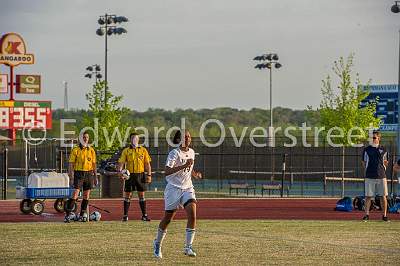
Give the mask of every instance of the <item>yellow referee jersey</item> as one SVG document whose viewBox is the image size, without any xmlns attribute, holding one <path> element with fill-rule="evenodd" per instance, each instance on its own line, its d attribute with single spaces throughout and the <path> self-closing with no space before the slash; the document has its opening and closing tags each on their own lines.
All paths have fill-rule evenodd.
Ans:
<svg viewBox="0 0 400 266">
<path fill-rule="evenodd" d="M 130 146 L 124 149 L 118 161 L 120 163 L 126 163 L 126 168 L 132 173 L 141 173 L 145 172 L 144 165 L 151 162 L 151 159 L 146 148 L 141 146 L 134 148 Z"/>
<path fill-rule="evenodd" d="M 73 148 L 70 155 L 69 161 L 70 163 L 74 163 L 74 170 L 77 171 L 90 171 L 94 170 L 95 165 L 96 161 L 96 154 L 94 148 L 90 147 L 80 147 L 78 146 Z"/>
</svg>

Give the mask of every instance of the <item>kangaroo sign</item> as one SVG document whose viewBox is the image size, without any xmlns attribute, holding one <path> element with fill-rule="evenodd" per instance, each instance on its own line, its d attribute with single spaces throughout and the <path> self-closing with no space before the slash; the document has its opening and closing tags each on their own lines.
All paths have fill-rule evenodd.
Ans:
<svg viewBox="0 0 400 266">
<path fill-rule="evenodd" d="M 24 41 L 21 36 L 15 33 L 7 33 L 1 38 L 0 43 L 0 64 L 5 64 L 11 66 L 17 66 L 21 64 L 34 64 L 34 54 L 26 54 L 26 46 Z"/>
</svg>

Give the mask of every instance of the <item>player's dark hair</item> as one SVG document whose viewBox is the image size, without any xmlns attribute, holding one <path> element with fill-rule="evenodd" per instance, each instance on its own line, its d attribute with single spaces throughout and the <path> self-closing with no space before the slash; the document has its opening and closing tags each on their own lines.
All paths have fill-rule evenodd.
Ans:
<svg viewBox="0 0 400 266">
<path fill-rule="evenodd" d="M 181 135 L 181 130 L 177 130 L 175 133 L 174 137 L 173 138 L 173 144 L 179 144 L 181 141 L 181 137 L 182 133 Z"/>
<path fill-rule="evenodd" d="M 136 132 L 132 132 L 129 137 L 130 140 L 133 136 L 137 136 L 140 135 Z"/>
<path fill-rule="evenodd" d="M 381 132 L 377 130 L 374 130 L 372 134 L 375 135 L 377 135 L 380 139 L 381 135 Z"/>
</svg>

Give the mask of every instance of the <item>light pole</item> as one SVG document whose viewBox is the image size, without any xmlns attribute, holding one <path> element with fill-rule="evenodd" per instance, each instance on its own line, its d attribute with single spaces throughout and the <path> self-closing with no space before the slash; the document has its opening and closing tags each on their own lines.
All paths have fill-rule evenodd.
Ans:
<svg viewBox="0 0 400 266">
<path fill-rule="evenodd" d="M 96 64 L 89 66 L 85 69 L 90 73 L 86 73 L 84 77 L 91 79 L 93 75 L 94 78 L 95 76 L 96 85 L 102 77 L 101 72 L 100 74 L 101 69 L 100 65 Z"/>
<path fill-rule="evenodd" d="M 64 89 L 64 110 L 67 111 L 68 111 L 68 83 L 67 81 L 63 81 Z"/>
<path fill-rule="evenodd" d="M 258 56 L 257 56 L 252 60 L 263 62 L 256 65 L 255 68 L 260 69 L 265 69 L 265 68 L 269 69 L 270 75 L 270 106 L 270 126 L 268 132 L 269 138 L 269 146 L 274 148 L 275 144 L 273 128 L 273 117 L 272 96 L 272 69 L 274 66 L 277 70 L 278 69 L 283 66 L 277 61 L 279 60 L 279 56 L 275 53 L 268 53 L 270 54 L 265 54 Z"/>
<path fill-rule="evenodd" d="M 107 102 L 108 81 L 107 76 L 107 55 L 108 51 L 107 42 L 107 36 L 109 35 L 116 34 L 120 35 L 124 33 L 127 33 L 127 30 L 121 27 L 117 27 L 116 25 L 124 22 L 128 22 L 127 18 L 123 16 L 110 15 L 106 13 L 104 16 L 100 16 L 98 20 L 98 24 L 101 26 L 96 30 L 96 34 L 100 36 L 105 36 L 105 66 L 104 64 L 105 70 L 105 86 L 104 103 L 104 107 L 106 106 Z"/>
<path fill-rule="evenodd" d="M 398 114 L 397 135 L 397 156 L 399 160 L 400 158 L 400 29 L 399 32 L 399 59 L 398 78 L 398 83 L 397 87 L 398 91 L 397 114 Z M 395 4 L 391 7 L 391 11 L 394 13 L 399 13 L 400 11 L 400 4 L 399 6 L 400 1 L 395 1 Z"/>
</svg>

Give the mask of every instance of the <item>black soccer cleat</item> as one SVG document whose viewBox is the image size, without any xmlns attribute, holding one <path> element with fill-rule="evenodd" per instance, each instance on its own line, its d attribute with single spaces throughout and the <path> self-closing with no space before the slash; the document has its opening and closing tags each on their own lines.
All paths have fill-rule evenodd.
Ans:
<svg viewBox="0 0 400 266">
<path fill-rule="evenodd" d="M 150 222 L 151 220 L 147 215 L 143 215 L 145 216 L 142 216 L 141 220 L 145 222 Z"/>
<path fill-rule="evenodd" d="M 64 223 L 70 223 L 71 221 L 70 217 L 68 216 L 70 215 L 65 215 L 64 219 Z"/>
<path fill-rule="evenodd" d="M 361 219 L 365 222 L 367 222 L 369 219 L 369 215 L 366 215 Z"/>
<path fill-rule="evenodd" d="M 388 217 L 389 216 L 382 216 L 382 220 L 386 222 L 389 222 L 390 221 Z"/>
<path fill-rule="evenodd" d="M 128 219 L 129 221 L 128 215 L 124 215 L 122 219 L 123 222 L 128 222 Z"/>
</svg>

